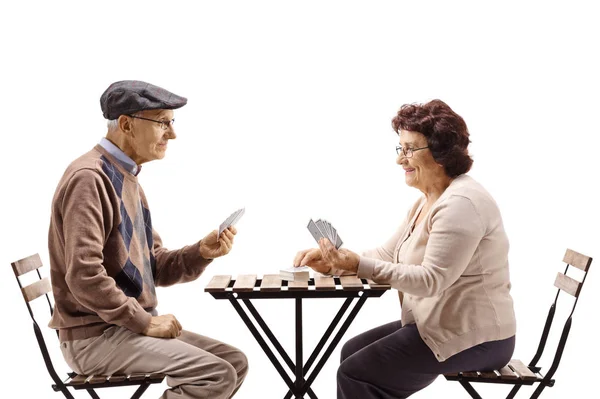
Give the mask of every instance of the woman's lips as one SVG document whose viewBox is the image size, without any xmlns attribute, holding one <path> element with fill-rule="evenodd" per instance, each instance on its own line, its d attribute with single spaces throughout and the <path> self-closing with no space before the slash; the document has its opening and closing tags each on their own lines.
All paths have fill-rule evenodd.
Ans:
<svg viewBox="0 0 600 399">
<path fill-rule="evenodd" d="M 406 174 L 414 172 L 415 169 L 404 169 Z"/>
</svg>

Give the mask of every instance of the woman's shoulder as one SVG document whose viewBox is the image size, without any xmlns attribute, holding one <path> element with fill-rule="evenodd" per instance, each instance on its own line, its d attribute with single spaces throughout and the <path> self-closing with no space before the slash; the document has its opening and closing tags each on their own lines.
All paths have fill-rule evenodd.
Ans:
<svg viewBox="0 0 600 399">
<path fill-rule="evenodd" d="M 489 192 L 477 181 L 469 175 L 463 174 L 454 179 L 451 184 L 446 190 L 443 195 L 443 201 L 439 201 L 441 202 L 451 203 L 457 200 L 461 201 L 465 199 L 469 201 L 477 211 L 479 213 L 486 213 L 490 212 L 494 213 L 498 211 L 498 207 L 496 202 Z"/>
</svg>

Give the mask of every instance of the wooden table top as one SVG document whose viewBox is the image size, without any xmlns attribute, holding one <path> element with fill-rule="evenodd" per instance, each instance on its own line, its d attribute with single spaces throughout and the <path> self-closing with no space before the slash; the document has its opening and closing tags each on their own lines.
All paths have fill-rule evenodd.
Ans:
<svg viewBox="0 0 600 399">
<path fill-rule="evenodd" d="M 360 296 L 359 292 L 369 291 L 374 296 L 380 296 L 392 287 L 388 284 L 379 284 L 367 279 L 361 279 L 356 276 L 348 276 L 336 277 L 318 276 L 305 281 L 290 281 L 282 280 L 278 274 L 268 274 L 259 279 L 255 273 L 251 275 L 240 275 L 234 280 L 231 275 L 217 275 L 213 277 L 204 290 L 218 299 L 229 298 L 223 294 L 235 293 L 247 298 L 258 298 L 307 297 L 343 297 Z"/>
</svg>

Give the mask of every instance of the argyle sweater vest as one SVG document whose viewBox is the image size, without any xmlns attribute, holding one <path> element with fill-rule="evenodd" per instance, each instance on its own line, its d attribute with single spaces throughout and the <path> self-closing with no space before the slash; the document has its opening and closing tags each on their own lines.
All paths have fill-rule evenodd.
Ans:
<svg viewBox="0 0 600 399">
<path fill-rule="evenodd" d="M 73 162 L 67 169 L 58 185 L 52 204 L 52 213 L 49 234 L 49 246 L 52 284 L 55 301 L 55 311 L 49 325 L 60 330 L 61 341 L 86 338 L 99 335 L 111 325 L 120 325 L 138 333 L 143 331 L 150 322 L 151 315 L 156 314 L 157 299 L 154 285 L 167 285 L 193 280 L 199 276 L 210 262 L 200 256 L 199 243 L 172 252 L 163 247 L 160 237 L 153 228 L 148 203 L 136 177 L 127 171 L 98 144 L 94 149 Z"/>
</svg>

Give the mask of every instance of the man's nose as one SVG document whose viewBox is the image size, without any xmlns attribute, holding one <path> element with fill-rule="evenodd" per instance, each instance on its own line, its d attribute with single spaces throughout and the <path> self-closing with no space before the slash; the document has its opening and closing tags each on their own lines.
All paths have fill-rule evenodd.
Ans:
<svg viewBox="0 0 600 399">
<path fill-rule="evenodd" d="M 172 126 L 167 130 L 166 135 L 166 137 L 169 139 L 176 139 L 177 136 L 173 127 Z"/>
</svg>

